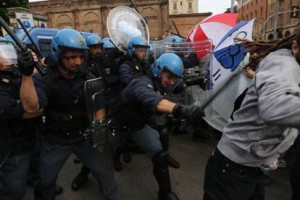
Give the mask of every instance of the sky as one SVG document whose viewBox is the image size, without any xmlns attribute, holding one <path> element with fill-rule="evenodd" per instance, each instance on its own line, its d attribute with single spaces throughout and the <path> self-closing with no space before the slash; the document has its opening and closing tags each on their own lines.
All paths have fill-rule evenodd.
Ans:
<svg viewBox="0 0 300 200">
<path fill-rule="evenodd" d="M 200 13 L 203 12 L 212 12 L 214 14 L 224 13 L 226 10 L 226 9 L 231 7 L 231 0 L 198 0 L 198 10 Z"/>
</svg>

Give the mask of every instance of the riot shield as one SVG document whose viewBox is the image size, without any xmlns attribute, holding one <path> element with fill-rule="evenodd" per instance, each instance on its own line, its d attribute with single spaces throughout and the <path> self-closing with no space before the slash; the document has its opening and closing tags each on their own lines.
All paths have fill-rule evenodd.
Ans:
<svg viewBox="0 0 300 200">
<path fill-rule="evenodd" d="M 123 6 L 120 6 L 113 8 L 110 12 L 107 18 L 107 27 L 109 35 L 113 42 L 121 51 L 126 52 L 128 43 L 131 38 L 137 36 L 141 36 L 146 39 L 145 40 L 149 42 L 149 36 L 150 38 L 148 27 L 142 16 L 133 9 L 129 7 Z"/>
<path fill-rule="evenodd" d="M 107 123 L 110 122 L 102 121 L 95 121 L 94 118 L 96 110 L 96 103 L 99 101 L 104 102 L 104 84 L 102 78 L 98 78 L 92 79 L 86 81 L 84 85 L 85 98 L 86 102 L 88 116 L 89 118 L 91 135 L 92 139 L 92 144 L 96 151 L 97 155 L 98 162 L 100 163 L 101 170 L 103 173 L 101 177 L 101 188 L 104 192 L 112 188 L 116 185 L 114 175 L 113 157 L 111 148 L 110 143 L 111 133 L 108 129 Z"/>
<path fill-rule="evenodd" d="M 0 170 L 1 168 L 7 159 L 11 151 L 11 139 L 9 130 L 7 122 L 5 118 L 4 113 L 2 109 L 0 109 Z"/>
<path fill-rule="evenodd" d="M 84 85 L 85 98 L 87 110 L 90 126 L 89 130 L 86 130 L 91 134 L 92 140 L 92 144 L 94 148 L 99 148 L 101 151 L 103 144 L 109 142 L 109 133 L 106 127 L 106 122 L 104 121 L 100 121 L 94 120 L 95 118 L 95 112 L 97 111 L 96 104 L 98 102 L 103 102 L 104 104 L 104 86 L 102 78 L 98 78 L 92 79 L 86 81 Z"/>
</svg>

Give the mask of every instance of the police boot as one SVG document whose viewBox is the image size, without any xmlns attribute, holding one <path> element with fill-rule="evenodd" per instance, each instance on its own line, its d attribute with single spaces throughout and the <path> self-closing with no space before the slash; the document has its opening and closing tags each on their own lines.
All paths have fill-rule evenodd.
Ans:
<svg viewBox="0 0 300 200">
<path fill-rule="evenodd" d="M 123 160 L 125 163 L 129 163 L 133 160 L 132 159 L 131 155 L 129 151 L 127 151 L 123 153 Z"/>
<path fill-rule="evenodd" d="M 115 149 L 113 152 L 113 156 L 114 168 L 116 171 L 122 171 L 123 167 L 122 166 L 120 158 L 121 157 L 121 153 L 123 148 L 122 147 L 123 144 L 121 142 Z"/>
<path fill-rule="evenodd" d="M 90 171 L 86 166 L 85 168 L 84 164 L 79 174 L 76 176 L 71 185 L 72 190 L 75 191 L 76 191 L 83 187 L 86 183 L 88 179 L 88 175 L 90 172 Z"/>
<path fill-rule="evenodd" d="M 176 169 L 180 168 L 180 163 L 176 160 L 169 154 L 168 155 L 168 165 L 173 168 L 177 168 Z"/>
<path fill-rule="evenodd" d="M 131 154 L 126 140 L 125 140 L 122 145 L 123 161 L 126 163 L 130 163 L 132 160 Z"/>
<path fill-rule="evenodd" d="M 161 144 L 162 144 L 163 149 L 167 152 L 169 148 L 169 132 L 167 128 L 163 128 L 163 129 L 159 131 Z M 168 165 L 173 168 L 180 168 L 180 163 L 176 160 L 168 153 Z"/>
<path fill-rule="evenodd" d="M 117 171 L 122 171 L 123 168 L 121 163 L 120 156 L 121 155 L 117 155 L 113 157 L 114 165 L 114 169 Z"/>
<path fill-rule="evenodd" d="M 35 188 L 34 189 L 34 200 L 42 200 L 42 194 L 41 193 L 39 189 Z M 62 194 L 63 192 L 63 187 L 61 186 L 56 186 L 55 189 L 55 196 L 58 195 Z M 49 200 L 53 199 L 53 200 L 55 199 L 54 197 Z M 44 200 L 45 198 L 43 199 Z"/>
<path fill-rule="evenodd" d="M 168 164 L 168 154 L 164 151 L 162 151 L 154 155 L 152 162 L 153 160 L 153 172 L 155 177 L 157 181 L 159 186 L 158 199 L 161 200 L 179 200 L 179 199 L 176 194 L 172 192 L 171 187 L 170 179 L 169 175 Z"/>
</svg>

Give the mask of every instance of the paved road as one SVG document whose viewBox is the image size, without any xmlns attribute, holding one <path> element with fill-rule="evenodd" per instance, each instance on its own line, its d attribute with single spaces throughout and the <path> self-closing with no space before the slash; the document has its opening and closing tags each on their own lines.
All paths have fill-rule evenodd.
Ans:
<svg viewBox="0 0 300 200">
<path fill-rule="evenodd" d="M 173 156 L 181 162 L 181 169 L 170 169 L 171 179 L 172 177 L 173 190 L 177 193 L 181 200 L 201 200 L 203 195 L 202 186 L 203 188 L 204 171 L 206 162 L 209 156 L 215 147 L 217 141 L 213 140 L 208 143 L 202 143 L 199 141 L 193 141 L 191 134 L 185 135 L 171 135 L 170 147 L 170 151 Z M 129 164 L 124 164 L 124 171 L 116 173 L 116 179 L 119 185 L 118 200 L 156 200 L 155 195 L 158 189 L 153 176 L 152 175 L 152 167 L 151 162 L 145 154 L 133 154 L 133 161 Z M 73 164 L 74 156 L 72 155 L 60 173 L 58 180 L 58 184 L 64 187 L 64 194 L 57 196 L 56 200 L 100 200 L 98 188 L 96 182 L 91 175 L 85 187 L 79 191 L 73 192 L 70 187 L 70 184 L 72 180 L 79 171 L 81 165 Z M 288 170 L 282 169 L 271 173 L 274 182 L 266 188 L 267 197 L 266 200 L 288 200 L 290 195 L 290 189 L 288 179 Z M 32 189 L 28 187 L 28 188 L 25 200 L 33 200 Z"/>
</svg>

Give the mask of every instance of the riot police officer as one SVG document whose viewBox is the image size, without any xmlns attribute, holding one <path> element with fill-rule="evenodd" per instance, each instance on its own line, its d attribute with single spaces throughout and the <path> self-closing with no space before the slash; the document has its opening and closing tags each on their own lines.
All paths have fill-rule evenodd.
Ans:
<svg viewBox="0 0 300 200">
<path fill-rule="evenodd" d="M 104 45 L 106 42 L 102 40 L 98 34 L 92 34 L 87 37 L 86 40 L 87 45 L 89 48 L 88 52 L 87 65 L 88 70 L 92 73 L 97 77 L 102 77 L 104 82 L 105 90 L 104 90 L 106 107 L 107 113 L 112 102 L 116 99 L 119 93 L 120 89 L 119 76 L 117 66 L 115 62 L 115 59 L 112 54 L 107 54 L 104 50 Z M 88 178 L 88 175 L 90 171 L 87 167 L 83 165 L 79 174 L 75 178 L 72 183 L 71 188 L 75 191 L 79 190 L 86 182 Z"/>
<path fill-rule="evenodd" d="M 89 49 L 87 64 L 89 71 L 95 75 L 97 77 L 102 77 L 104 82 L 105 88 L 105 98 L 107 106 L 109 107 L 111 103 L 116 97 L 120 90 L 120 85 L 119 78 L 118 67 L 115 60 L 116 59 L 112 54 L 108 54 L 105 50 L 104 52 L 104 47 L 103 47 L 105 43 L 98 34 L 92 34 L 86 38 L 86 42 Z"/>
<path fill-rule="evenodd" d="M 36 120 L 34 119 L 43 113 L 39 110 L 33 111 L 19 95 L 25 92 L 33 97 L 37 97 L 35 91 L 31 90 L 26 91 L 22 89 L 26 83 L 21 81 L 22 79 L 21 72 L 24 80 L 28 73 L 32 73 L 35 63 L 30 51 L 20 52 L 17 59 L 17 55 L 14 47 L 12 43 L 1 37 L 0 38 L 0 199 L 13 200 L 18 199 L 22 199 L 25 193 L 27 184 L 27 176 L 30 160 L 35 142 L 35 138 L 34 134 L 36 128 L 35 124 Z M 19 70 L 16 70 L 17 63 Z"/>
<path fill-rule="evenodd" d="M 146 73 L 146 70 L 149 69 L 149 65 L 146 63 L 146 59 L 147 51 L 150 47 L 148 43 L 144 38 L 140 36 L 136 36 L 136 37 L 131 38 L 128 43 L 126 56 L 125 54 L 124 59 L 124 60 L 119 69 L 120 78 L 121 84 L 124 88 L 134 77 L 134 76 L 140 73 Z"/>
<path fill-rule="evenodd" d="M 125 60 L 120 67 L 119 71 L 120 75 L 120 81 L 123 88 L 136 76 L 143 74 L 151 76 L 150 65 L 146 62 L 147 52 L 150 47 L 148 43 L 142 36 L 137 36 L 130 39 L 128 43 L 127 50 L 127 55 L 125 56 Z M 164 147 L 168 150 L 169 136 L 167 131 L 161 131 L 159 130 L 161 142 L 162 142 Z M 173 158 L 169 153 L 168 156 L 168 163 L 171 167 L 175 168 L 179 168 L 180 166 L 179 162 Z M 156 118 L 156 114 L 152 114 L 154 115 L 149 120 L 151 127 L 159 128 L 158 127 L 155 120 Z M 114 161 L 116 166 L 120 169 L 122 168 L 120 161 L 119 163 L 118 153 L 116 153 Z M 119 145 L 117 148 L 114 148 L 114 152 L 123 151 L 119 149 L 126 149 L 126 146 Z"/>
<path fill-rule="evenodd" d="M 38 106 L 45 109 L 46 121 L 45 119 L 46 129 L 41 144 L 41 149 L 40 158 L 41 162 L 40 169 L 40 178 L 39 189 L 42 194 L 42 200 L 54 199 L 55 181 L 59 172 L 71 153 L 75 153 L 80 160 L 89 168 L 100 185 L 101 192 L 105 199 L 113 200 L 116 199 L 116 193 L 117 189 L 113 174 L 107 172 L 106 163 L 98 162 L 99 158 L 99 150 L 91 146 L 90 141 L 86 140 L 84 132 L 89 127 L 87 115 L 86 99 L 84 93 L 84 85 L 85 81 L 95 77 L 83 69 L 82 65 L 85 58 L 85 53 L 88 49 L 86 43 L 80 33 L 72 29 L 62 29 L 57 32 L 53 38 L 51 45 L 51 49 L 53 56 L 55 65 L 47 67 L 47 75 L 44 77 L 38 76 L 34 76 L 35 82 L 35 87 L 38 94 L 39 105 Z M 105 117 L 105 105 L 102 97 L 100 97 L 95 100 L 94 120 L 103 125 Z M 103 180 L 112 180 L 107 183 Z M 38 105 L 32 104 L 32 108 Z"/>
<path fill-rule="evenodd" d="M 167 100 L 165 97 L 157 93 L 157 91 L 163 93 L 174 85 L 174 82 L 182 77 L 183 64 L 179 57 L 174 54 L 166 53 L 159 57 L 155 63 L 151 67 L 151 77 L 144 75 L 135 76 L 121 93 L 121 98 L 117 105 L 112 110 L 114 122 L 119 125 L 119 129 L 115 137 L 121 138 L 125 136 L 130 138 L 146 151 L 152 160 L 153 164 L 153 172 L 159 186 L 159 200 L 174 200 L 178 199 L 177 195 L 171 190 L 171 186 L 168 168 L 168 153 L 164 150 L 160 141 L 159 134 L 156 130 L 150 127 L 147 123 L 149 119 L 153 114 L 164 113 L 172 113 L 177 117 L 187 118 L 192 124 L 202 118 L 203 113 L 199 107 L 177 104 Z"/>
</svg>

